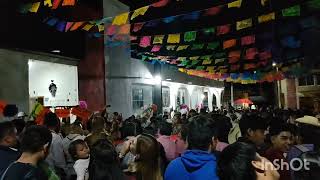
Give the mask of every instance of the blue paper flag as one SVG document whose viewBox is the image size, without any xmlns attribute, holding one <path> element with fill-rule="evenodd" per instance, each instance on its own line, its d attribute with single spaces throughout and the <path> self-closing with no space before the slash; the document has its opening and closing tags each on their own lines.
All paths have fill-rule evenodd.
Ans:
<svg viewBox="0 0 320 180">
<path fill-rule="evenodd" d="M 297 48 L 301 47 L 301 42 L 300 40 L 296 40 L 295 37 L 291 36 L 290 36 L 283 38 L 281 41 L 282 46 L 290 48 Z"/>
<path fill-rule="evenodd" d="M 65 30 L 66 22 L 64 21 L 59 22 L 56 26 L 56 29 L 61 32 L 64 32 Z"/>
<path fill-rule="evenodd" d="M 53 18 L 51 19 L 46 23 L 50 26 L 55 26 L 58 21 L 58 19 L 57 18 Z"/>
<path fill-rule="evenodd" d="M 200 13 L 200 11 L 194 11 L 196 12 L 189 13 L 185 15 L 183 15 L 182 20 L 195 20 L 199 19 Z"/>
<path fill-rule="evenodd" d="M 171 17 L 167 17 L 163 19 L 163 22 L 168 23 L 170 23 L 174 21 L 176 17 L 177 16 L 169 16 Z"/>
</svg>

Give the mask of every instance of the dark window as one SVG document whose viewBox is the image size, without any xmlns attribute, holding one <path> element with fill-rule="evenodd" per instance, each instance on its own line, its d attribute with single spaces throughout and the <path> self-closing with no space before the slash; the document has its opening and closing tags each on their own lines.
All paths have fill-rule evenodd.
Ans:
<svg viewBox="0 0 320 180">
<path fill-rule="evenodd" d="M 133 108 L 134 110 L 141 109 L 144 105 L 143 93 L 143 89 L 134 89 L 132 90 L 133 104 Z"/>
</svg>

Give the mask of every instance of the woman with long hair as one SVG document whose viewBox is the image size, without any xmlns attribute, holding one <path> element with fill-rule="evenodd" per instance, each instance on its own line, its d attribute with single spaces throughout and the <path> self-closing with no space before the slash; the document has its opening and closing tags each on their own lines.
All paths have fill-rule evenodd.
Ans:
<svg viewBox="0 0 320 180">
<path fill-rule="evenodd" d="M 132 142 L 127 142 L 127 146 L 123 147 L 126 148 L 126 147 L 134 154 L 135 158 L 134 162 L 129 165 L 128 171 L 135 174 L 136 180 L 162 180 L 161 165 L 160 167 L 161 162 L 160 153 L 160 145 L 157 141 L 152 135 L 146 134 L 143 134 L 139 135 L 135 138 L 130 141 Z M 120 152 L 120 158 L 122 156 L 123 156 Z M 126 152 L 126 150 L 122 151 L 121 152 Z"/>
<path fill-rule="evenodd" d="M 122 173 L 118 159 L 118 156 L 113 145 L 109 140 L 105 139 L 100 139 L 93 145 L 91 150 L 90 157 L 90 161 L 88 171 L 89 169 L 89 180 L 123 180 L 124 178 L 124 174 Z"/>
</svg>

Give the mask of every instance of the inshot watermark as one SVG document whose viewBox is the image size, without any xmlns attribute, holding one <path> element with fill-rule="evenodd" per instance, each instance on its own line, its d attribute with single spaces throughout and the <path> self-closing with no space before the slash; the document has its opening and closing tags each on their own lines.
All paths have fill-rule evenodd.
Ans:
<svg viewBox="0 0 320 180">
<path fill-rule="evenodd" d="M 298 158 L 294 158 L 289 162 L 287 162 L 283 159 L 276 159 L 272 162 L 264 160 L 263 161 L 266 170 L 278 170 L 276 171 L 282 170 L 280 171 L 287 170 L 297 171 L 304 170 L 310 170 L 310 162 L 306 161 L 307 160 L 302 160 Z"/>
</svg>

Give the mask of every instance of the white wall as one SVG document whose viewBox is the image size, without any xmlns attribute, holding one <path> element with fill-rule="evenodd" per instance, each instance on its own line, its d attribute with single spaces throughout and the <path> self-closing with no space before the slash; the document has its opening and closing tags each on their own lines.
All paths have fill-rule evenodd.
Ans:
<svg viewBox="0 0 320 180">
<path fill-rule="evenodd" d="M 28 65 L 29 63 L 29 94 L 30 98 L 44 96 L 44 106 L 73 106 L 78 105 L 78 77 L 77 66 L 67 65 L 48 62 L 39 61 L 35 60 L 29 60 Z M 49 86 L 51 83 L 52 79 L 57 86 L 56 97 L 52 97 L 49 91 Z"/>
</svg>

